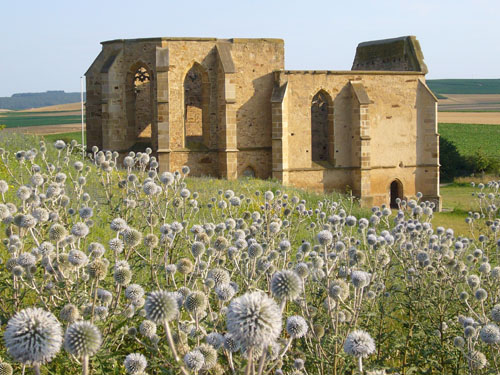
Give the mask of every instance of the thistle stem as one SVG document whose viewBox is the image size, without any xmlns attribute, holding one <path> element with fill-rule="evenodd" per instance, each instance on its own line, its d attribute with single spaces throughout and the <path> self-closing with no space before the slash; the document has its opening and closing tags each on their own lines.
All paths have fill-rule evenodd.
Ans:
<svg viewBox="0 0 500 375">
<path fill-rule="evenodd" d="M 358 366 L 360 374 L 363 374 L 363 369 L 362 358 L 360 355 L 358 358 Z"/>
<path fill-rule="evenodd" d="M 185 375 L 189 375 L 188 372 L 180 362 L 180 359 L 177 353 L 177 351 L 174 344 L 169 326 L 168 321 L 165 320 L 164 323 L 167 339 L 169 346 L 174 356 L 175 361 L 180 364 L 180 368 L 183 374 Z"/>
<path fill-rule="evenodd" d="M 82 359 L 82 375 L 88 375 L 89 373 L 89 358 L 88 356 L 84 356 Z"/>
</svg>

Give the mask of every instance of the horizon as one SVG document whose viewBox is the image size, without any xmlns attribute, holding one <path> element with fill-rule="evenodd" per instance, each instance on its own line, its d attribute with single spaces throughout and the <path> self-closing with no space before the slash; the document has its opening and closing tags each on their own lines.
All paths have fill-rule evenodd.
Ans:
<svg viewBox="0 0 500 375">
<path fill-rule="evenodd" d="M 162 36 L 185 37 L 192 35 L 221 38 L 279 38 L 285 41 L 285 70 L 350 70 L 357 45 L 362 42 L 415 34 L 420 43 L 429 72 L 426 79 L 500 79 L 500 73 L 497 68 L 500 52 L 495 46 L 497 33 L 500 29 L 497 19 L 500 3 L 492 0 L 478 0 L 475 4 L 445 0 L 436 4 L 429 0 L 423 0 L 417 4 L 407 1 L 383 0 L 378 2 L 368 1 L 338 4 L 321 0 L 312 4 L 296 1 L 282 1 L 266 2 L 259 0 L 237 4 L 224 0 L 208 3 L 197 0 L 181 4 L 172 4 L 153 0 L 143 7 L 130 0 L 102 2 L 90 0 L 83 4 L 54 0 L 50 6 L 36 2 L 6 4 L 2 9 L 10 16 L 4 20 L 4 29 L 16 31 L 0 40 L 4 58 L 0 60 L 0 97 L 7 97 L 17 93 L 32 93 L 59 90 L 67 92 L 80 92 L 80 79 L 101 50 L 101 42 L 116 39 L 132 39 Z"/>
</svg>

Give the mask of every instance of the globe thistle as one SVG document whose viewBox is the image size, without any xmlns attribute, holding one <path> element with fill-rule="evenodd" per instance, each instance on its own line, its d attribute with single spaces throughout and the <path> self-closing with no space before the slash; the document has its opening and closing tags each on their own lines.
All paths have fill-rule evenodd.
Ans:
<svg viewBox="0 0 500 375">
<path fill-rule="evenodd" d="M 269 345 L 277 339 L 280 334 L 282 327 L 282 315 L 279 307 L 274 300 L 260 292 L 254 292 L 252 293 L 247 293 L 237 298 L 233 299 L 227 309 L 226 316 L 226 322 L 228 331 L 239 346 L 244 348 L 265 347 Z"/>
<path fill-rule="evenodd" d="M 328 291 L 329 296 L 335 300 L 339 299 L 343 301 L 344 301 L 348 298 L 349 294 L 349 287 L 347 283 L 343 280 L 341 279 L 335 279 L 337 280 L 333 280 L 330 284 L 330 287 Z"/>
<path fill-rule="evenodd" d="M 326 246 L 330 244 L 333 240 L 333 236 L 331 232 L 327 230 L 322 230 L 324 231 L 320 231 L 317 236 L 318 241 L 321 245 Z"/>
<path fill-rule="evenodd" d="M 296 315 L 295 316 L 291 316 L 287 319 L 286 324 L 286 328 L 287 332 L 291 337 L 296 338 L 304 337 L 308 330 L 308 326 L 304 318 L 300 316 Z"/>
<path fill-rule="evenodd" d="M 12 366 L 8 363 L 4 362 L 0 362 L 0 375 L 11 375 L 13 374 L 13 370 Z"/>
<path fill-rule="evenodd" d="M 75 236 L 75 237 L 82 238 L 88 235 L 89 234 L 89 230 L 88 226 L 84 223 L 83 222 L 79 222 L 74 224 L 71 230 L 71 234 Z"/>
<path fill-rule="evenodd" d="M 79 268 L 87 264 L 88 260 L 87 255 L 81 251 L 76 249 L 73 249 L 69 252 L 68 257 L 68 261 L 74 266 L 78 268 Z"/>
<path fill-rule="evenodd" d="M 157 326 L 156 325 L 153 321 L 149 320 L 143 320 L 140 325 L 139 328 L 139 332 L 144 336 L 148 338 L 152 337 L 156 334 L 157 330 Z"/>
<path fill-rule="evenodd" d="M 215 292 L 219 300 L 224 301 L 229 301 L 234 296 L 235 292 L 235 291 L 231 284 L 227 283 L 225 283 L 219 285 L 215 287 Z M 213 279 L 208 279 L 211 280 Z"/>
<path fill-rule="evenodd" d="M 202 369 L 203 366 L 205 361 L 203 354 L 199 351 L 198 350 L 194 350 L 189 352 L 184 356 L 184 362 L 187 368 L 195 373 Z"/>
<path fill-rule="evenodd" d="M 240 348 L 240 343 L 235 340 L 234 336 L 228 333 L 224 335 L 224 344 L 223 342 L 224 349 L 232 353 L 237 352 Z"/>
<path fill-rule="evenodd" d="M 136 284 L 131 284 L 129 285 L 128 285 L 125 291 L 125 295 L 127 299 L 132 300 L 134 300 L 139 299 L 143 297 L 145 293 L 143 288 L 140 285 Z"/>
<path fill-rule="evenodd" d="M 210 345 L 216 349 L 219 349 L 224 343 L 224 336 L 216 332 L 212 332 L 205 337 L 205 340 L 208 345 Z"/>
<path fill-rule="evenodd" d="M 16 193 L 17 196 L 20 200 L 25 201 L 29 199 L 32 193 L 31 188 L 27 187 L 29 186 L 22 186 L 21 185 Z"/>
<path fill-rule="evenodd" d="M 122 252 L 124 248 L 124 244 L 122 240 L 118 238 L 112 238 L 108 243 L 109 249 L 118 254 Z"/>
<path fill-rule="evenodd" d="M 201 242 L 199 241 L 197 241 L 193 243 L 191 247 L 191 251 L 194 257 L 197 258 L 201 256 L 205 253 L 205 245 Z"/>
<path fill-rule="evenodd" d="M 8 321 L 4 336 L 5 345 L 9 354 L 13 359 L 26 365 L 32 365 L 43 364 L 52 360 L 60 350 L 62 342 L 62 329 L 60 324 L 56 317 L 51 313 L 39 308 L 27 308 L 17 313 Z"/>
<path fill-rule="evenodd" d="M 91 278 L 97 280 L 104 280 L 106 276 L 107 272 L 107 266 L 105 262 L 104 262 L 100 259 L 96 259 L 87 264 L 87 271 L 90 277 Z"/>
<path fill-rule="evenodd" d="M 139 375 L 143 374 L 145 369 L 147 365 L 147 361 L 144 355 L 137 353 L 132 353 L 128 355 L 127 355 L 124 361 L 124 366 L 126 370 L 127 373 L 131 375 Z"/>
<path fill-rule="evenodd" d="M 49 213 L 46 209 L 38 207 L 33 210 L 32 215 L 36 220 L 38 222 L 45 222 L 49 220 Z"/>
<path fill-rule="evenodd" d="M 480 333 L 479 331 L 479 336 L 482 341 L 488 344 L 492 344 L 500 342 L 500 330 L 498 326 L 492 323 L 490 323 L 481 328 Z"/>
<path fill-rule="evenodd" d="M 478 301 L 484 301 L 488 296 L 488 294 L 486 290 L 482 288 L 479 288 L 475 291 L 474 296 Z"/>
<path fill-rule="evenodd" d="M 116 232 L 120 232 L 128 228 L 128 226 L 125 220 L 121 218 L 116 218 L 111 221 L 110 226 L 111 229 Z"/>
<path fill-rule="evenodd" d="M 4 180 L 0 180 L 0 194 L 4 194 L 8 191 L 9 187 L 8 183 Z"/>
<path fill-rule="evenodd" d="M 161 323 L 172 320 L 177 316 L 179 311 L 177 302 L 173 295 L 165 291 L 161 290 L 150 293 L 146 299 L 145 305 L 146 317 L 150 320 L 156 323 Z"/>
<path fill-rule="evenodd" d="M 257 258 L 261 256 L 263 252 L 263 249 L 261 245 L 257 243 L 253 243 L 247 248 L 248 256 L 253 259 Z"/>
<path fill-rule="evenodd" d="M 118 285 L 125 286 L 129 284 L 132 278 L 132 272 L 129 268 L 121 267 L 117 267 L 119 268 L 115 268 L 114 274 L 113 276 L 115 281 Z"/>
<path fill-rule="evenodd" d="M 34 255 L 30 253 L 25 252 L 20 254 L 17 258 L 17 264 L 26 269 L 35 265 L 36 263 L 36 259 Z"/>
<path fill-rule="evenodd" d="M 174 181 L 175 179 L 172 173 L 168 172 L 163 172 L 159 177 L 160 181 L 164 184 L 167 185 L 171 185 Z"/>
<path fill-rule="evenodd" d="M 194 267 L 192 261 L 187 258 L 182 258 L 178 261 L 177 266 L 177 271 L 182 274 L 184 275 L 188 274 L 193 271 Z"/>
<path fill-rule="evenodd" d="M 302 290 L 302 281 L 300 277 L 294 272 L 289 270 L 282 270 L 284 271 L 279 271 L 274 274 L 271 280 L 271 290 L 274 296 L 275 296 L 279 299 L 285 299 L 291 301 L 297 298 L 300 294 Z"/>
<path fill-rule="evenodd" d="M 149 249 L 155 248 L 158 245 L 159 241 L 158 237 L 155 235 L 151 233 L 145 236 L 143 242 L 145 247 Z"/>
<path fill-rule="evenodd" d="M 351 281 L 356 288 L 360 289 L 365 287 L 369 285 L 371 277 L 372 276 L 368 273 L 363 271 L 352 271 L 351 274 Z"/>
<path fill-rule="evenodd" d="M 487 365 L 487 361 L 486 356 L 482 353 L 478 351 L 472 350 L 472 352 L 471 350 L 467 356 L 469 360 L 470 365 L 473 370 L 479 370 L 483 368 Z"/>
<path fill-rule="evenodd" d="M 211 345 L 207 344 L 202 344 L 193 349 L 198 351 L 203 355 L 204 359 L 204 363 L 202 367 L 202 370 L 209 370 L 214 367 L 217 363 L 217 351 Z"/>
<path fill-rule="evenodd" d="M 123 239 L 124 243 L 130 247 L 135 247 L 139 245 L 142 239 L 142 233 L 135 229 L 131 228 L 128 228 L 122 231 Z"/>
<path fill-rule="evenodd" d="M 303 262 L 299 262 L 295 267 L 294 270 L 297 275 L 303 279 L 306 279 L 309 275 L 309 268 L 307 264 Z"/>
<path fill-rule="evenodd" d="M 84 220 L 86 220 L 92 217 L 93 215 L 93 211 L 91 207 L 81 207 L 79 211 L 79 216 Z"/>
<path fill-rule="evenodd" d="M 207 274 L 207 278 L 215 280 L 214 281 L 216 286 L 217 286 L 231 282 L 229 273 L 225 270 L 220 268 L 215 268 L 210 270 Z"/>
<path fill-rule="evenodd" d="M 366 357 L 371 354 L 375 351 L 375 345 L 374 341 L 368 332 L 361 330 L 356 330 L 349 333 L 344 344 L 344 351 L 349 355 L 356 357 Z"/>
<path fill-rule="evenodd" d="M 64 322 L 68 323 L 72 323 L 80 319 L 80 314 L 78 309 L 75 305 L 71 304 L 66 304 L 60 312 L 60 319 Z"/>
<path fill-rule="evenodd" d="M 207 307 L 207 303 L 208 303 L 206 295 L 202 292 L 198 291 L 195 291 L 191 293 L 185 298 L 184 305 L 187 311 L 191 313 L 198 314 L 204 311 Z"/>
<path fill-rule="evenodd" d="M 70 325 L 66 331 L 64 338 L 64 347 L 67 352 L 79 358 L 81 358 L 94 355 L 100 348 L 102 341 L 102 337 L 98 328 L 90 322 L 84 321 L 79 321 Z"/>
</svg>

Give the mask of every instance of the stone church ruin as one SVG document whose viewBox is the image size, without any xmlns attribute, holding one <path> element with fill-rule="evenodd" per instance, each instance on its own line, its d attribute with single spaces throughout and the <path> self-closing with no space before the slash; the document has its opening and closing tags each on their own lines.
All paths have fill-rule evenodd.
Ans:
<svg viewBox="0 0 500 375">
<path fill-rule="evenodd" d="M 155 38 L 106 41 L 102 43 L 102 50 L 86 73 L 87 97 L 87 145 L 121 152 L 138 151 L 151 147 L 159 162 L 161 170 L 176 170 L 187 164 L 195 177 L 203 175 L 231 179 L 246 176 L 276 179 L 287 185 L 323 191 L 352 191 L 365 206 L 395 203 L 397 198 L 409 198 L 420 192 L 440 208 L 439 181 L 439 137 L 437 131 L 437 100 L 424 82 L 427 70 L 419 44 L 414 36 L 359 43 L 351 71 L 285 70 L 283 39 Z"/>
</svg>

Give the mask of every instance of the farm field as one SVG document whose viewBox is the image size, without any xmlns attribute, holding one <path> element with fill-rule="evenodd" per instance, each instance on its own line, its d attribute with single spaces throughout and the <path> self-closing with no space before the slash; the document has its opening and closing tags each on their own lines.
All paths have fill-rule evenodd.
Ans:
<svg viewBox="0 0 500 375">
<path fill-rule="evenodd" d="M 500 94 L 445 94 L 446 99 L 439 99 L 438 105 L 439 111 L 493 111 L 500 112 Z"/>
<path fill-rule="evenodd" d="M 442 111 L 438 113 L 438 120 L 440 123 L 473 124 L 479 124 L 500 125 L 500 111 L 496 112 L 472 112 L 468 111 L 456 112 L 444 112 Z"/>
<path fill-rule="evenodd" d="M 439 123 L 439 132 L 441 137 L 453 143 L 457 148 L 461 156 L 471 156 L 480 151 L 489 157 L 496 158 L 500 158 L 500 148 L 499 144 L 500 136 L 500 126 L 481 124 L 465 124 Z"/>
</svg>

